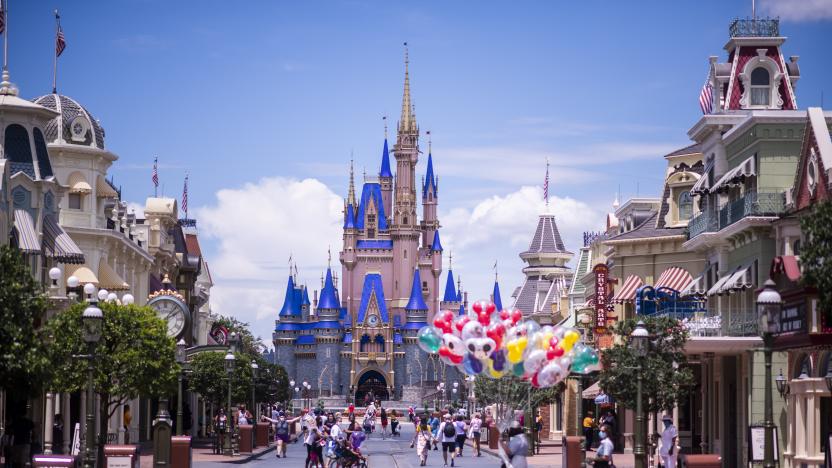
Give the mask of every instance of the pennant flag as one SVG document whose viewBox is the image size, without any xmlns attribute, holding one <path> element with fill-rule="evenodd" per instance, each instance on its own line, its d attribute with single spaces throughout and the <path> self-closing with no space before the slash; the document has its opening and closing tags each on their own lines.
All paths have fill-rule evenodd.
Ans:
<svg viewBox="0 0 832 468">
<path fill-rule="evenodd" d="M 152 181 L 154 185 L 155 188 L 157 188 L 159 184 L 158 170 L 157 165 L 158 161 L 158 157 L 154 158 L 154 162 L 152 174 Z"/>
<path fill-rule="evenodd" d="M 6 17 L 5 0 L 0 0 L 0 34 L 4 34 L 5 33 L 6 21 Z"/>
<path fill-rule="evenodd" d="M 713 88 L 711 84 L 710 79 L 708 78 L 702 88 L 699 99 L 700 107 L 703 114 L 708 114 L 712 113 L 713 109 Z"/>
<path fill-rule="evenodd" d="M 181 203 L 183 211 L 185 212 L 185 218 L 188 218 L 188 176 L 187 174 L 185 178 L 182 199 L 182 203 Z"/>
</svg>

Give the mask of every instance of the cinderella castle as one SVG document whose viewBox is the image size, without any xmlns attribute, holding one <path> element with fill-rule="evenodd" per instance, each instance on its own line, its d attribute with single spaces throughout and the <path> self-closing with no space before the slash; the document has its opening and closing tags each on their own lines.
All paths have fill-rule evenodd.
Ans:
<svg viewBox="0 0 832 468">
<path fill-rule="evenodd" d="M 419 140 L 420 133 L 411 102 L 407 50 L 405 50 L 405 73 L 401 115 L 392 152 L 396 165 L 393 173 L 386 135 L 384 140 L 378 177 L 366 177 L 357 199 L 352 168 L 344 208 L 340 285 L 331 267 L 327 267 L 320 291 L 310 292 L 291 272 L 273 336 L 276 363 L 283 366 L 292 380 L 310 383 L 313 397 L 335 397 L 362 402 L 367 393 L 380 400 L 404 400 L 416 403 L 428 398 L 427 389 L 435 389 L 437 381 L 462 380 L 455 368 L 448 367 L 418 348 L 416 333 L 429 322 L 438 310 L 466 310 L 467 298 L 449 269 L 443 296 L 439 296 L 443 260 L 437 212 L 439 189 L 430 148 L 425 172 L 418 187 L 416 173 L 420 153 Z M 422 220 L 416 215 L 421 195 Z"/>
</svg>

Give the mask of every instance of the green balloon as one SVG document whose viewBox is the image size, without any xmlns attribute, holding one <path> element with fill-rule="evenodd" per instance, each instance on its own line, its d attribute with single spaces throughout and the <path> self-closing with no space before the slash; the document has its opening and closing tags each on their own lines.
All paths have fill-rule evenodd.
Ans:
<svg viewBox="0 0 832 468">
<path fill-rule="evenodd" d="M 523 376 L 525 372 L 525 368 L 523 362 L 519 362 L 514 365 L 512 371 L 514 375 L 518 377 L 522 377 Z"/>
<path fill-rule="evenodd" d="M 418 333 L 418 343 L 421 349 L 428 353 L 436 354 L 437 353 L 442 343 L 442 339 L 438 332 L 432 326 L 423 326 Z"/>
</svg>

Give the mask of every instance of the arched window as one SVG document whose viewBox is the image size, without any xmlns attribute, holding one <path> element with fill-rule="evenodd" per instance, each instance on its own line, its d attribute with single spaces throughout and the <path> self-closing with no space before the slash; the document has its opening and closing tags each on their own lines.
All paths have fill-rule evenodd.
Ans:
<svg viewBox="0 0 832 468">
<path fill-rule="evenodd" d="M 40 129 L 34 127 L 33 133 L 36 152 L 38 161 L 38 165 L 41 178 L 51 177 L 53 173 L 44 137 Z"/>
<path fill-rule="evenodd" d="M 692 213 L 693 207 L 692 198 L 689 191 L 685 190 L 679 195 L 678 200 L 678 215 L 679 221 L 684 221 L 690 219 Z"/>
<path fill-rule="evenodd" d="M 764 67 L 756 67 L 751 74 L 751 106 L 768 106 L 770 102 L 770 89 L 771 83 L 769 70 Z"/>
<path fill-rule="evenodd" d="M 26 163 L 31 164 L 33 161 L 28 132 L 23 126 L 16 124 L 12 124 L 6 128 L 4 145 L 5 153 L 5 157 L 13 162 Z"/>
<path fill-rule="evenodd" d="M 383 336 L 381 335 L 376 335 L 375 340 L 375 347 L 377 352 L 384 352 L 385 350 L 385 341 Z"/>
</svg>

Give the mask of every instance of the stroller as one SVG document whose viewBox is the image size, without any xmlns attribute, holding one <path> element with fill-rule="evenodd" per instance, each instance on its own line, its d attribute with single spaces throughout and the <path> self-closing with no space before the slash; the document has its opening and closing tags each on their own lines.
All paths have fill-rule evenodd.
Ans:
<svg viewBox="0 0 832 468">
<path fill-rule="evenodd" d="M 391 436 L 401 436 L 400 432 L 399 431 L 399 424 L 398 420 L 394 419 L 392 420 L 391 421 Z"/>
</svg>

